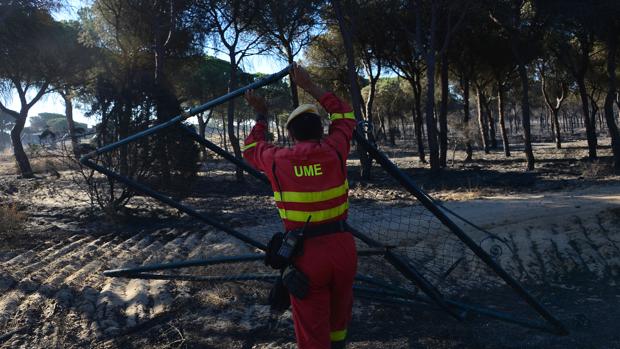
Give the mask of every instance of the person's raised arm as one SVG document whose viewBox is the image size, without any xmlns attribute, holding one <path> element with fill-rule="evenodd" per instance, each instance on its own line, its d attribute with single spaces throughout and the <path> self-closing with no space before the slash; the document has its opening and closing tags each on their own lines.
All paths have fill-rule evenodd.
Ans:
<svg viewBox="0 0 620 349">
<path fill-rule="evenodd" d="M 308 72 L 302 67 L 294 62 L 290 72 L 290 78 L 294 81 L 296 85 L 304 90 L 314 97 L 319 102 L 321 98 L 326 92 L 324 89 L 317 85 L 312 81 Z"/>
<path fill-rule="evenodd" d="M 252 166 L 264 172 L 269 170 L 273 161 L 277 147 L 266 142 L 267 122 L 268 107 L 264 99 L 260 95 L 255 94 L 253 90 L 248 90 L 245 94 L 245 98 L 247 102 L 254 110 L 257 114 L 256 123 L 248 136 L 245 140 L 242 148 L 243 156 Z"/>
<path fill-rule="evenodd" d="M 350 144 L 354 128 L 356 124 L 354 115 L 350 106 L 332 93 L 324 90 L 313 82 L 308 72 L 302 67 L 295 63 L 292 68 L 290 74 L 291 78 L 298 86 L 306 91 L 314 97 L 325 109 L 330 115 L 331 123 L 329 129 L 329 134 L 325 141 L 337 148 L 345 158 L 349 154 Z"/>
</svg>

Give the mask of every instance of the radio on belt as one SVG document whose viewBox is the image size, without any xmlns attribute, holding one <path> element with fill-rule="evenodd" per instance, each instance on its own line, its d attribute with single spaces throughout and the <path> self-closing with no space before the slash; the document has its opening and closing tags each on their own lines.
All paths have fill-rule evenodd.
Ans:
<svg viewBox="0 0 620 349">
<path fill-rule="evenodd" d="M 308 216 L 308 218 L 304 225 L 301 229 L 295 229 L 286 233 L 285 237 L 279 250 L 278 251 L 278 255 L 286 259 L 290 259 L 296 251 L 296 247 L 298 246 L 299 242 L 303 237 L 304 232 L 310 221 L 311 217 L 312 216 Z"/>
</svg>

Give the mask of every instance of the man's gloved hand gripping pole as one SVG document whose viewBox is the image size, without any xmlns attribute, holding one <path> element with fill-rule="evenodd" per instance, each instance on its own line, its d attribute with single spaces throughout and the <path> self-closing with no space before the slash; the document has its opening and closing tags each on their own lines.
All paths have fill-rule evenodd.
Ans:
<svg viewBox="0 0 620 349">
<path fill-rule="evenodd" d="M 256 94 L 255 94 L 254 90 L 247 90 L 244 96 L 248 104 L 253 108 L 257 115 L 256 121 L 267 121 L 268 107 L 266 102 L 264 98 Z"/>
<path fill-rule="evenodd" d="M 296 63 L 293 63 L 289 75 L 292 81 L 299 87 L 306 91 L 318 101 L 326 92 L 325 90 L 313 83 L 308 72 Z M 266 121 L 268 112 L 268 107 L 264 98 L 258 95 L 252 90 L 247 90 L 244 96 L 247 102 L 254 110 L 257 114 L 256 122 L 262 120 Z"/>
</svg>

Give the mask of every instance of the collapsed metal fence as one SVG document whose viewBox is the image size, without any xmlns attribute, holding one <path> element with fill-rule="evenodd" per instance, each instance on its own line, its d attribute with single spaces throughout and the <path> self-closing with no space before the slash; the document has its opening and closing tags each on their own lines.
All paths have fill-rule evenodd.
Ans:
<svg viewBox="0 0 620 349">
<path fill-rule="evenodd" d="M 511 264 L 510 247 L 502 238 L 485 231 L 442 206 L 417 186 L 410 176 L 397 167 L 385 154 L 367 141 L 361 123 L 354 135 L 356 140 L 375 162 L 373 173 L 391 186 L 399 188 L 398 193 L 380 198 L 370 198 L 362 183 L 350 190 L 349 224 L 358 244 L 360 261 L 354 289 L 357 296 L 389 303 L 409 305 L 424 303 L 435 305 L 455 318 L 462 320 L 472 313 L 558 334 L 568 334 L 563 324 L 554 316 L 506 270 L 516 271 Z M 219 156 L 233 169 L 239 167 L 263 184 L 268 184 L 266 177 L 210 140 L 202 137 L 181 122 L 192 116 L 211 109 L 241 95 L 248 89 L 256 89 L 279 80 L 290 72 L 288 68 L 187 111 L 165 122 L 93 151 L 80 159 L 82 164 L 205 223 L 264 252 L 269 234 L 281 228 L 275 211 L 271 222 L 234 229 L 212 214 L 207 214 L 146 185 L 102 165 L 97 158 L 124 146 L 172 127 L 178 127 L 192 139 Z M 106 276 L 113 277 L 218 282 L 259 280 L 271 282 L 277 275 L 261 269 L 258 262 L 264 257 L 260 252 L 240 255 L 215 256 L 207 259 L 190 260 L 105 271 Z M 255 265 L 258 272 L 235 275 L 222 275 L 170 274 L 163 271 L 195 267 L 207 267 L 231 263 Z M 475 233 L 465 231 L 454 222 L 454 217 L 476 228 Z M 531 308 L 530 315 L 514 314 L 513 308 L 515 303 L 524 309 Z M 510 294 L 516 300 L 505 308 L 501 306 Z"/>
</svg>

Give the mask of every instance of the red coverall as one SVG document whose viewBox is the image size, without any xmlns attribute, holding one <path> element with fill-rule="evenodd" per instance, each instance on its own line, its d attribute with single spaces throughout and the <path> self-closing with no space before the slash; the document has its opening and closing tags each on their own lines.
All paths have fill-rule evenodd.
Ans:
<svg viewBox="0 0 620 349">
<path fill-rule="evenodd" d="M 272 185 L 275 200 L 286 231 L 302 227 L 311 214 L 310 226 L 346 219 L 348 206 L 348 184 L 346 174 L 346 161 L 350 148 L 350 142 L 356 123 L 350 106 L 331 93 L 326 93 L 318 101 L 330 114 L 331 123 L 328 135 L 319 141 L 300 141 L 291 148 L 278 147 L 265 141 L 266 121 L 258 121 L 245 141 L 243 149 L 244 158 L 252 165 L 266 174 Z M 319 236 L 304 240 L 303 253 L 295 258 L 294 265 L 310 279 L 310 289 L 307 297 L 301 300 L 291 295 L 294 323 L 298 346 L 302 349 L 328 349 L 332 345 L 343 345 L 351 315 L 353 297 L 352 288 L 357 266 L 357 255 L 353 236 L 347 232 Z"/>
</svg>

